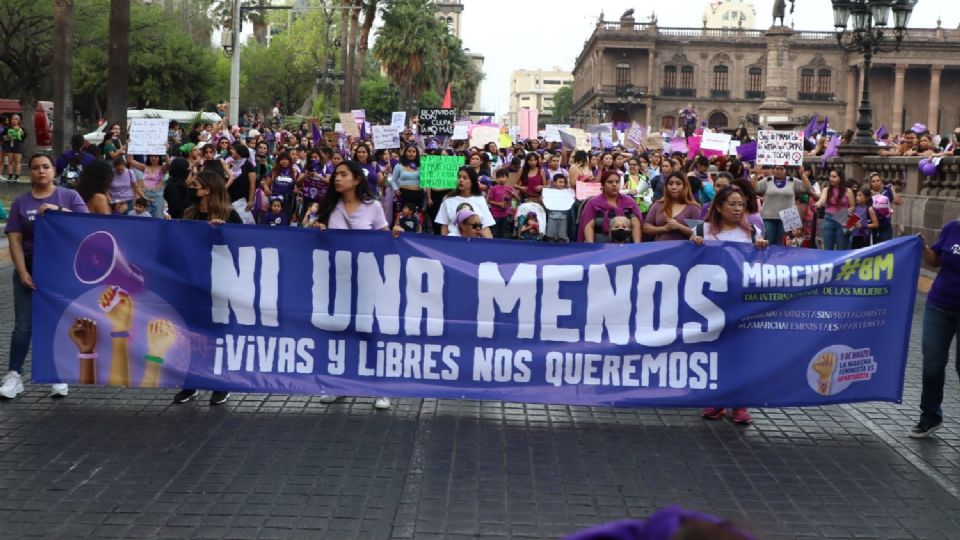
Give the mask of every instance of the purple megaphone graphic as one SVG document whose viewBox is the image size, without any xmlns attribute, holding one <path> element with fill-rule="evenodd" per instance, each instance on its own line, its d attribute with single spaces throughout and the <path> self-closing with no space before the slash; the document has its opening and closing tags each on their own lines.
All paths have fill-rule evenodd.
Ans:
<svg viewBox="0 0 960 540">
<path fill-rule="evenodd" d="M 142 270 L 126 261 L 118 246 L 114 236 L 104 231 L 98 231 L 87 236 L 80 244 L 77 250 L 74 263 L 75 274 L 79 281 L 85 284 L 94 285 L 102 283 L 119 287 L 131 294 L 141 291 L 144 287 L 144 278 Z"/>
</svg>

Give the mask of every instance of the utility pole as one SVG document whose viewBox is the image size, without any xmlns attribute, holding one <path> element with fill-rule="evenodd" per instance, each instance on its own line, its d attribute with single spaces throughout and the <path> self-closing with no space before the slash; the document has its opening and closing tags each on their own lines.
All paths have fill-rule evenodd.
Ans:
<svg viewBox="0 0 960 540">
<path fill-rule="evenodd" d="M 241 0 L 234 0 L 232 8 L 231 29 L 232 38 L 231 63 L 230 89 L 229 110 L 229 121 L 231 126 L 239 125 L 240 75 L 240 38 L 241 16 Z"/>
</svg>

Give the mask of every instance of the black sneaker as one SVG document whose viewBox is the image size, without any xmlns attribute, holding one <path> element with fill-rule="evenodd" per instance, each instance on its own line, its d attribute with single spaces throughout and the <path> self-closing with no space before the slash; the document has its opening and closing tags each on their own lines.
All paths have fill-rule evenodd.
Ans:
<svg viewBox="0 0 960 540">
<path fill-rule="evenodd" d="M 222 404 L 226 402 L 230 396 L 230 392 L 218 391 L 213 391 L 209 403 L 213 406 Z"/>
<path fill-rule="evenodd" d="M 913 438 L 926 438 L 941 427 L 942 421 L 935 423 L 920 420 L 914 428 L 911 429 L 909 436 Z"/>
<path fill-rule="evenodd" d="M 198 391 L 194 389 L 184 389 L 175 395 L 172 402 L 178 404 L 187 402 L 192 400 L 198 395 Z"/>
</svg>

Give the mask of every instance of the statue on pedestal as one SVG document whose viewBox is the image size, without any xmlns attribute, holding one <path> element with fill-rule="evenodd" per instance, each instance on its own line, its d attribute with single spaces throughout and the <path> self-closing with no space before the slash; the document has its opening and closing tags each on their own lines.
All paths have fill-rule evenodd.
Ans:
<svg viewBox="0 0 960 540">
<path fill-rule="evenodd" d="M 780 20 L 780 26 L 784 26 L 784 20 L 786 12 L 786 0 L 775 0 L 773 10 L 773 25 L 776 26 L 776 22 L 779 17 Z M 794 11 L 795 3 L 794 5 L 795 0 L 790 0 L 790 14 L 792 15 Z"/>
</svg>

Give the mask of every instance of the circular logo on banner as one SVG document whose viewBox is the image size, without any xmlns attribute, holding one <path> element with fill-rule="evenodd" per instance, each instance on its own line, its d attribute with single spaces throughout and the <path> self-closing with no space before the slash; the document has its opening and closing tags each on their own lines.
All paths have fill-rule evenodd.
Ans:
<svg viewBox="0 0 960 540">
<path fill-rule="evenodd" d="M 877 367 L 870 348 L 855 349 L 845 345 L 831 345 L 818 352 L 811 360 L 808 365 L 807 376 L 807 382 L 814 391 L 823 396 L 830 396 L 839 394 L 855 382 L 869 380 L 876 371 Z"/>
<path fill-rule="evenodd" d="M 802 160 L 802 153 L 798 152 L 794 152 L 793 154 L 793 158 L 794 162 L 801 162 Z"/>
</svg>

